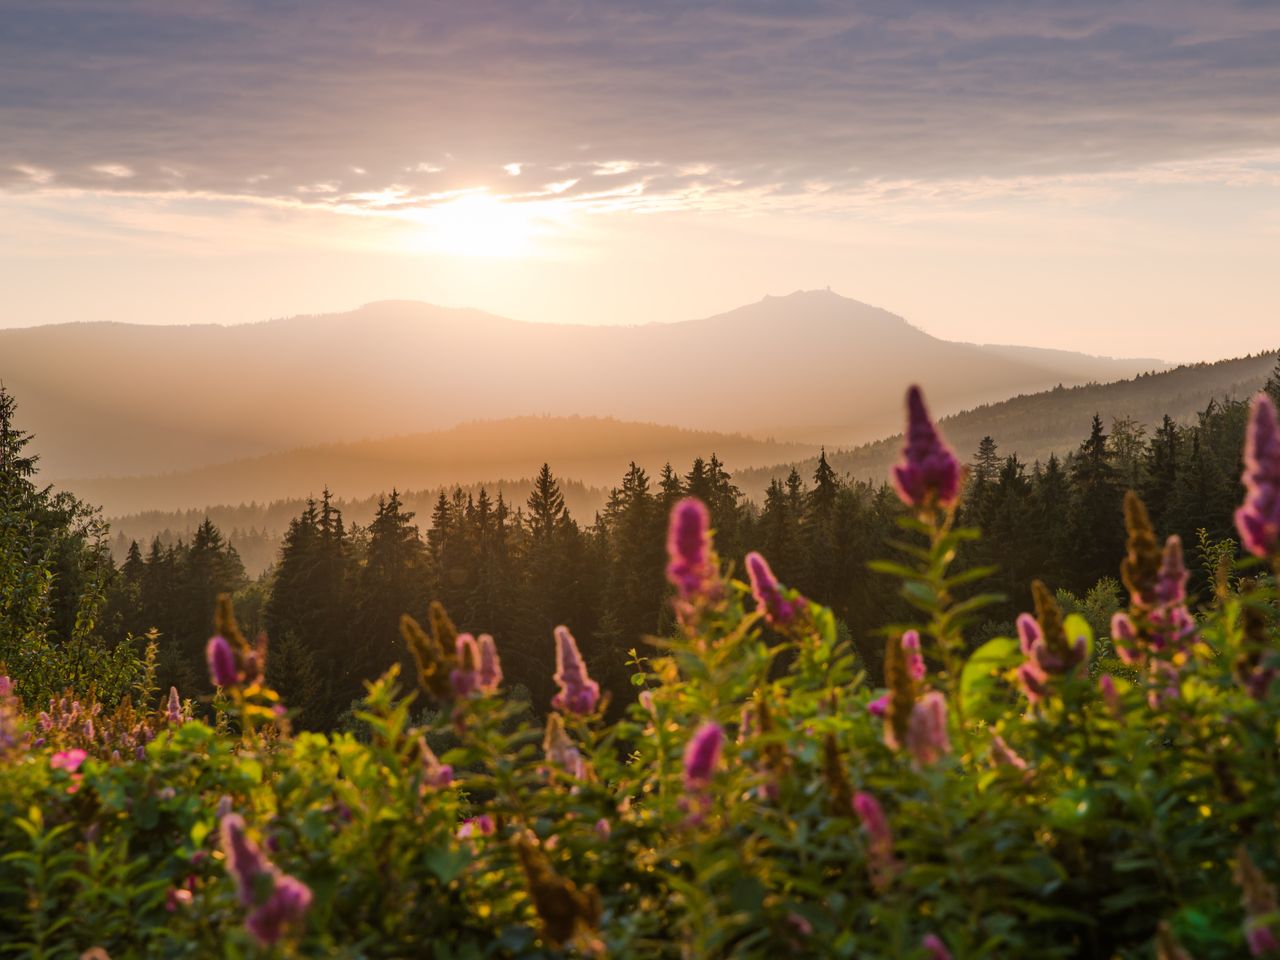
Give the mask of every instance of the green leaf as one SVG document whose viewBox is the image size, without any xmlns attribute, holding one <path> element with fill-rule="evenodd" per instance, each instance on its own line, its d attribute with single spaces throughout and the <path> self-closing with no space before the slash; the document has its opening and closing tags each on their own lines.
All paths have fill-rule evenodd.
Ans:
<svg viewBox="0 0 1280 960">
<path fill-rule="evenodd" d="M 1086 649 L 1085 662 L 1088 663 L 1092 657 L 1095 639 L 1092 628 L 1086 619 L 1079 614 L 1070 614 L 1064 620 L 1064 627 L 1069 643 L 1073 645 L 1081 637 L 1085 637 Z"/>
<path fill-rule="evenodd" d="M 424 859 L 427 866 L 444 885 L 450 883 L 460 875 L 471 859 L 470 854 L 461 848 L 437 847 L 426 852 Z"/>
<path fill-rule="evenodd" d="M 937 595 L 931 586 L 923 582 L 915 581 L 906 583 L 903 588 L 904 596 L 914 605 L 924 610 L 929 611 L 935 610 L 938 605 Z"/>
<path fill-rule="evenodd" d="M 990 692 L 994 688 L 997 675 L 1016 664 L 1021 655 L 1018 641 L 1009 637 L 995 637 L 973 652 L 962 669 L 960 680 L 960 698 L 966 715 L 973 716 L 981 715 L 981 709 Z"/>
</svg>

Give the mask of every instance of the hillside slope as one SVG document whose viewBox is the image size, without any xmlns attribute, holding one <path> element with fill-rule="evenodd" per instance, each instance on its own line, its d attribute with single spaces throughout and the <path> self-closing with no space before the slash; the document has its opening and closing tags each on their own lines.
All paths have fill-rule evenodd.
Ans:
<svg viewBox="0 0 1280 960">
<path fill-rule="evenodd" d="M 964 460 L 970 459 L 984 435 L 995 439 L 1002 457 L 1015 453 L 1025 462 L 1043 461 L 1052 453 L 1063 455 L 1077 448 L 1088 435 L 1093 414 L 1101 415 L 1108 429 L 1115 418 L 1131 418 L 1152 430 L 1166 413 L 1182 424 L 1189 422 L 1215 398 L 1245 398 L 1260 390 L 1276 364 L 1276 353 L 1186 366 L 1112 383 L 1063 387 L 985 405 L 941 419 L 942 431 Z M 902 447 L 900 434 L 848 450 L 828 451 L 828 460 L 839 473 L 877 483 L 886 478 Z M 811 475 L 817 459 L 810 457 L 802 461 L 742 471 L 734 476 L 744 491 L 753 496 L 761 495 L 772 477 L 784 478 L 794 464 L 806 477 Z"/>
</svg>

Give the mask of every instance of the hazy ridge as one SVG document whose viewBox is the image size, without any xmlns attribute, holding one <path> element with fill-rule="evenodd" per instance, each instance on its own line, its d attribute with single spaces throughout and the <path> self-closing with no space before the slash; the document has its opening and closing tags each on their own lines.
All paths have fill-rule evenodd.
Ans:
<svg viewBox="0 0 1280 960">
<path fill-rule="evenodd" d="M 188 469 L 305 446 L 439 430 L 470 421 L 533 415 L 600 416 L 793 441 L 847 445 L 873 440 L 898 428 L 900 395 L 910 381 L 924 384 L 940 414 L 1058 385 L 1114 380 L 1163 365 L 1153 360 L 1112 360 L 1061 351 L 972 345 L 936 339 L 889 312 L 824 290 L 773 297 L 703 320 L 635 326 L 538 324 L 412 302 L 379 302 L 348 313 L 292 318 L 239 326 L 143 326 L 113 323 L 67 324 L 0 331 L 0 378 L 21 399 L 23 418 L 35 435 L 49 477 L 128 476 Z"/>
<path fill-rule="evenodd" d="M 366 497 L 391 488 L 418 489 L 531 477 L 544 462 L 554 463 L 557 473 L 591 485 L 610 487 L 633 460 L 654 474 L 668 461 L 679 465 L 714 452 L 734 469 L 768 465 L 818 452 L 810 445 L 590 417 L 522 417 L 503 420 L 473 422 L 442 431 L 341 444 L 319 445 L 187 471 L 139 477 L 72 480 L 67 486 L 112 514 L 182 509 L 201 504 L 270 501 L 318 493 L 325 485 L 347 497 Z"/>
</svg>

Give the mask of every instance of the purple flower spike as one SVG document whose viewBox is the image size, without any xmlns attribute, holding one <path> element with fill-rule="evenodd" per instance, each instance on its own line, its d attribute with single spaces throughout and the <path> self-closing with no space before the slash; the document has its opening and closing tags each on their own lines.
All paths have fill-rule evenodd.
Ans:
<svg viewBox="0 0 1280 960">
<path fill-rule="evenodd" d="M 176 687 L 171 686 L 166 709 L 166 718 L 168 722 L 175 725 L 182 722 L 182 714 L 180 698 Z"/>
<path fill-rule="evenodd" d="M 1242 479 L 1246 492 L 1244 503 L 1236 512 L 1235 519 L 1244 547 L 1258 557 L 1266 558 L 1275 553 L 1280 539 L 1280 428 L 1275 407 L 1266 393 L 1259 393 L 1252 404 L 1246 438 L 1244 473 Z"/>
<path fill-rule="evenodd" d="M 892 469 L 893 485 L 901 500 L 909 506 L 916 508 L 939 506 L 945 509 L 953 506 L 958 497 L 960 485 L 960 464 L 954 453 L 943 441 L 929 415 L 919 387 L 913 385 L 907 393 L 908 429 L 901 462 Z"/>
<path fill-rule="evenodd" d="M 781 628 L 792 624 L 806 605 L 802 597 L 790 601 L 784 594 L 784 589 L 774 575 L 764 557 L 757 552 L 750 552 L 745 559 L 745 563 L 753 594 L 760 609 L 764 611 L 766 621 L 773 626 Z"/>
<path fill-rule="evenodd" d="M 923 680 L 926 674 L 926 666 L 921 651 L 921 645 L 919 633 L 914 630 L 907 630 L 901 638 L 901 644 L 905 654 L 906 663 L 913 680 L 919 681 Z"/>
<path fill-rule="evenodd" d="M 242 906 L 252 906 L 254 902 L 254 881 L 257 876 L 269 870 L 270 864 L 266 857 L 247 835 L 244 819 L 237 814 L 229 813 L 222 817 L 220 827 L 222 847 L 226 857 L 226 866 L 235 883 Z"/>
<path fill-rule="evenodd" d="M 206 654 L 211 680 L 216 687 L 227 688 L 234 686 L 238 679 L 238 667 L 235 654 L 227 640 L 220 635 L 215 635 L 207 643 Z"/>
<path fill-rule="evenodd" d="M 1114 719 L 1118 721 L 1123 720 L 1123 705 L 1117 688 L 1112 677 L 1107 674 L 1102 674 L 1098 679 L 1098 687 L 1104 703 Z"/>
<path fill-rule="evenodd" d="M 1048 694 L 1047 677 L 1033 660 L 1026 660 L 1018 667 L 1017 674 L 1018 681 L 1029 702 L 1033 704 L 1040 702 Z"/>
<path fill-rule="evenodd" d="M 1176 535 L 1172 535 L 1167 539 L 1163 554 L 1163 560 L 1156 580 L 1155 591 L 1157 602 L 1163 605 L 1181 605 L 1186 599 L 1186 587 L 1189 575 L 1185 565 L 1181 539 Z"/>
<path fill-rule="evenodd" d="M 947 708 L 945 696 L 937 691 L 929 691 L 914 706 L 911 714 L 907 738 L 907 746 L 919 766 L 928 766 L 952 752 L 947 725 Z"/>
<path fill-rule="evenodd" d="M 477 675 L 480 690 L 487 694 L 496 693 L 502 682 L 503 674 L 500 659 L 497 652 L 493 637 L 489 634 L 482 634 L 477 641 L 479 660 Z"/>
<path fill-rule="evenodd" d="M 854 794 L 853 808 L 867 837 L 868 866 L 873 884 L 878 890 L 882 890 L 888 885 L 897 869 L 893 848 L 893 837 L 889 823 L 880 805 L 874 796 L 864 791 L 860 791 Z"/>
<path fill-rule="evenodd" d="M 464 633 L 456 637 L 455 644 L 457 667 L 450 671 L 450 681 L 455 697 L 466 698 L 477 692 L 479 688 L 477 669 L 479 658 L 479 651 L 474 637 L 470 634 Z"/>
<path fill-rule="evenodd" d="M 311 903 L 312 893 L 309 887 L 294 877 L 282 874 L 276 877 L 273 891 L 266 901 L 246 918 L 246 928 L 264 945 L 276 944 L 286 928 L 304 916 Z"/>
<path fill-rule="evenodd" d="M 1280 941 L 1268 925 L 1264 922 L 1250 922 L 1246 924 L 1245 935 L 1246 943 L 1252 957 L 1274 956 L 1280 953 Z"/>
<path fill-rule="evenodd" d="M 1002 736 L 998 734 L 992 736 L 990 756 L 996 766 L 1013 768 L 1020 771 L 1025 771 L 1029 768 L 1026 760 L 1019 755 L 1013 748 L 1009 746 Z"/>
<path fill-rule="evenodd" d="M 724 739 L 724 730 L 715 722 L 706 722 L 698 729 L 688 743 L 684 756 L 684 777 L 686 790 L 693 792 L 704 790 L 709 784 L 719 760 Z"/>
<path fill-rule="evenodd" d="M 580 715 L 590 715 L 596 708 L 600 693 L 598 684 L 590 678 L 574 637 L 565 626 L 555 627 L 556 648 L 556 672 L 553 678 L 561 690 L 553 697 L 552 706 L 557 709 Z"/>
<path fill-rule="evenodd" d="M 585 780 L 588 775 L 588 767 L 578 748 L 565 729 L 562 718 L 557 714 L 550 714 L 548 720 L 543 742 L 544 754 L 550 768 L 557 768 L 572 779 Z"/>
<path fill-rule="evenodd" d="M 1114 649 L 1121 659 L 1127 664 L 1132 665 L 1140 661 L 1142 655 L 1138 645 L 1137 629 L 1129 615 L 1123 612 L 1118 612 L 1112 616 L 1111 627 L 1111 638 Z"/>
<path fill-rule="evenodd" d="M 930 960 L 952 960 L 952 955 L 941 939 L 934 934 L 930 933 L 923 937 L 921 943 L 921 947 L 928 953 Z"/>
<path fill-rule="evenodd" d="M 673 508 L 670 517 L 667 542 L 669 560 L 666 570 L 668 579 L 676 587 L 680 600 L 691 601 L 706 596 L 714 584 L 716 575 L 712 555 L 709 511 L 701 500 L 691 497 L 680 500 Z"/>
<path fill-rule="evenodd" d="M 492 836 L 496 831 L 496 823 L 489 814 L 481 814 L 477 816 L 466 819 L 457 830 L 456 835 L 458 839 L 467 839 L 479 836 Z"/>
<path fill-rule="evenodd" d="M 261 944 L 268 946 L 278 942 L 286 927 L 301 919 L 310 905 L 313 895 L 307 885 L 293 877 L 283 874 L 247 836 L 244 820 L 238 815 L 229 813 L 221 817 L 220 830 L 223 850 L 226 856 L 226 866 L 234 881 L 241 904 L 251 910 L 246 919 L 246 927 Z M 270 878 L 269 893 L 261 900 L 264 884 L 259 882 L 262 877 Z"/>
<path fill-rule="evenodd" d="M 1035 617 L 1028 613 L 1022 613 L 1017 617 L 1016 625 L 1020 640 L 1020 648 L 1024 656 L 1031 657 L 1038 643 L 1042 642 L 1043 634 L 1040 626 Z"/>
</svg>

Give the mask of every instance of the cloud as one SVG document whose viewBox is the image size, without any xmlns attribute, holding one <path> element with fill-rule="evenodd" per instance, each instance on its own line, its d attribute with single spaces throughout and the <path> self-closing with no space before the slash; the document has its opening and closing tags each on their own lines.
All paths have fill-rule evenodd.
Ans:
<svg viewBox="0 0 1280 960">
<path fill-rule="evenodd" d="M 354 5 L 338 0 L 207 0 L 179 5 L 153 0 L 8 0 L 0 42 L 0 193 L 59 190 L 185 192 L 380 210 L 435 203 L 480 187 L 507 192 L 521 171 L 551 169 L 550 186 L 509 196 L 534 201 L 548 192 L 595 209 L 695 206 L 859 207 L 872 198 L 1023 190 L 1032 184 L 1089 182 L 1114 176 L 1269 177 L 1280 145 L 1280 7 L 1263 3 L 1204 4 L 1194 0 L 984 0 L 735 2 L 510 0 L 429 6 L 405 0 Z"/>
</svg>

